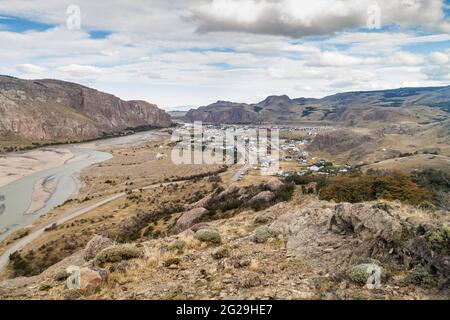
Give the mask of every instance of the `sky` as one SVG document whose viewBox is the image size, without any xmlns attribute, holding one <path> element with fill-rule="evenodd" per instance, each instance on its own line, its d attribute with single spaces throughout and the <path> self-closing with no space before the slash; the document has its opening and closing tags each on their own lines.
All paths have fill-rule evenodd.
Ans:
<svg viewBox="0 0 450 320">
<path fill-rule="evenodd" d="M 81 0 L 0 0 L 0 73 L 27 79 L 54 78 L 83 84 L 115 95 L 126 100 L 141 99 L 154 103 L 165 109 L 207 105 L 218 100 L 255 103 L 270 95 L 288 94 L 291 98 L 306 97 L 321 97 L 339 92 L 423 86 L 450 85 L 450 0 L 191 0 L 115 0 L 103 1 Z"/>
</svg>

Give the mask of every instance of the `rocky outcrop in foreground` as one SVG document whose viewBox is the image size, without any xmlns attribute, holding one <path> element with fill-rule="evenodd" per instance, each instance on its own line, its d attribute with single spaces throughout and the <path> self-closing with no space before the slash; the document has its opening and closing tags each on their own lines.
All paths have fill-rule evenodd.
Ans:
<svg viewBox="0 0 450 320">
<path fill-rule="evenodd" d="M 450 232 L 447 212 L 427 212 L 397 203 L 380 203 L 340 204 L 312 200 L 305 203 L 281 202 L 263 211 L 243 211 L 233 217 L 211 221 L 166 237 L 136 243 L 113 245 L 100 249 L 113 241 L 98 236 L 81 251 L 51 267 L 39 276 L 11 279 L 0 283 L 0 299 L 47 299 L 259 299 L 449 299 L 449 247 Z M 235 188 L 229 188 L 228 193 L 240 192 Z"/>
<path fill-rule="evenodd" d="M 142 101 L 124 101 L 112 95 L 95 90 L 78 84 L 55 80 L 26 80 L 5 76 L 0 76 L 0 140 L 17 141 L 41 143 L 46 142 L 96 138 L 115 133 L 120 133 L 130 128 L 167 127 L 171 125 L 170 116 L 155 105 Z"/>
</svg>

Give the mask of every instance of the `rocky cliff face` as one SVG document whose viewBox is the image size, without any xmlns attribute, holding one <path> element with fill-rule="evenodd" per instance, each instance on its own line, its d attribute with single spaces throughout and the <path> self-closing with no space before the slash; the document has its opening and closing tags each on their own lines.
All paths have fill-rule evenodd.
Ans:
<svg viewBox="0 0 450 320">
<path fill-rule="evenodd" d="M 17 140 L 33 142 L 40 142 L 60 140 L 96 138 L 108 134 L 118 133 L 130 128 L 145 126 L 156 127 L 168 127 L 171 123 L 170 116 L 155 105 L 142 101 L 124 101 L 112 95 L 108 94 L 76 84 L 57 80 L 24 80 L 0 75 L 0 140 Z"/>
</svg>

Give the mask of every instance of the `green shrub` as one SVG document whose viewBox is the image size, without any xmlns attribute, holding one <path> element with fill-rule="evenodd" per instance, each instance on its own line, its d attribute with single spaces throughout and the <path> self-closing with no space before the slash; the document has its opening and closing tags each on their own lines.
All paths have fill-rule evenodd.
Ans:
<svg viewBox="0 0 450 320">
<path fill-rule="evenodd" d="M 378 199 L 393 200 L 398 200 L 413 205 L 418 205 L 425 201 L 433 202 L 433 198 L 431 192 L 419 186 L 412 180 L 410 176 L 402 173 L 394 172 L 387 172 L 379 175 L 369 174 L 338 176 L 330 178 L 327 184 L 320 189 L 320 198 L 324 200 L 333 200 L 337 202 L 348 202 L 353 203 L 378 200 Z"/>
<path fill-rule="evenodd" d="M 221 238 L 220 234 L 217 230 L 211 229 L 199 229 L 195 234 L 193 238 L 202 242 L 207 242 L 215 244 L 221 244 Z"/>
<path fill-rule="evenodd" d="M 429 271 L 424 267 L 420 265 L 417 266 L 413 268 L 408 274 L 405 280 L 407 284 L 411 284 L 420 286 L 424 288 L 429 289 L 435 287 L 437 284 L 437 282 L 433 275 L 429 273 Z"/>
<path fill-rule="evenodd" d="M 442 226 L 436 229 L 437 230 L 430 231 L 425 234 L 425 237 L 430 248 L 434 251 L 440 254 L 447 255 L 450 251 L 450 227 L 446 225 L 442 225 Z"/>
<path fill-rule="evenodd" d="M 142 248 L 139 248 L 134 245 L 130 244 L 123 244 L 107 248 L 98 253 L 94 261 L 96 265 L 101 265 L 108 262 L 112 263 L 135 258 L 140 258 L 144 256 L 144 252 Z"/>
</svg>

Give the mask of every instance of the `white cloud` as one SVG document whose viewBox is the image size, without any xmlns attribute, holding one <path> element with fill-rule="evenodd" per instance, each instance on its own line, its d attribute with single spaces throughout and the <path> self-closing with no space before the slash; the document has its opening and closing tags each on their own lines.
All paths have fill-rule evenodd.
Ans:
<svg viewBox="0 0 450 320">
<path fill-rule="evenodd" d="M 69 77 L 78 78 L 87 78 L 96 77 L 105 73 L 103 70 L 97 67 L 86 65 L 70 64 L 72 65 L 63 66 L 58 68 L 57 70 L 65 74 Z"/>
<path fill-rule="evenodd" d="M 449 62 L 449 57 L 447 54 L 440 52 L 431 52 L 429 56 L 429 61 L 430 59 L 431 63 L 438 64 L 448 64 Z"/>
<path fill-rule="evenodd" d="M 47 70 L 48 69 L 32 64 L 22 64 L 16 67 L 16 70 L 20 72 L 27 75 L 39 75 L 44 74 Z"/>
<path fill-rule="evenodd" d="M 371 58 L 364 58 L 356 57 L 348 55 L 335 51 L 326 51 L 320 53 L 312 58 L 311 60 L 307 62 L 307 65 L 316 66 L 333 66 L 342 67 L 354 65 L 367 64 L 373 64 L 377 62 L 377 59 Z"/>
<path fill-rule="evenodd" d="M 424 59 L 421 55 L 415 54 L 408 52 L 403 52 L 399 51 L 401 52 L 396 52 L 386 60 L 389 64 L 400 65 L 404 65 L 411 66 L 420 65 L 424 63 Z"/>
<path fill-rule="evenodd" d="M 260 100 L 264 95 L 287 94 L 293 97 L 306 96 L 319 97 L 341 91 L 390 88 L 410 83 L 423 86 L 448 84 L 449 71 L 442 55 L 450 56 L 450 49 L 443 50 L 441 45 L 450 40 L 450 35 L 432 30 L 442 29 L 443 17 L 439 16 L 439 4 L 426 15 L 418 13 L 414 6 L 408 14 L 398 10 L 398 2 L 379 1 L 388 6 L 383 16 L 384 23 L 396 19 L 403 27 L 394 31 L 365 32 L 347 29 L 354 22 L 365 24 L 367 0 L 321 0 L 310 2 L 307 10 L 298 10 L 302 1 L 242 0 L 242 10 L 237 10 L 233 1 L 222 1 L 224 6 L 215 11 L 207 11 L 218 1 L 200 0 L 188 1 L 181 0 L 167 1 L 159 0 L 109 1 L 107 7 L 99 2 L 78 0 L 82 13 L 82 30 L 69 30 L 65 27 L 66 9 L 71 0 L 43 0 L 38 2 L 30 0 L 0 1 L 0 14 L 25 17 L 57 26 L 43 32 L 31 31 L 20 33 L 0 30 L 0 41 L 7 50 L 0 50 L 0 73 L 30 78 L 54 78 L 78 82 L 115 94 L 125 99 L 144 99 L 162 106 L 203 105 L 219 99 L 249 102 Z M 207 14 L 214 20 L 218 17 L 234 24 L 229 28 L 216 29 L 240 32 L 202 33 L 195 32 L 199 26 L 205 26 L 205 20 L 187 13 L 192 9 Z M 113 32 L 106 39 L 92 39 L 88 33 L 93 30 L 103 30 Z M 336 33 L 332 36 L 295 39 L 289 38 L 304 34 Z M 430 32 L 424 33 L 406 27 L 410 23 Z M 420 47 L 422 54 L 413 53 L 409 46 Z M 363 13 L 362 18 L 356 16 L 359 11 Z M 431 21 L 436 22 L 432 28 Z"/>
<path fill-rule="evenodd" d="M 322 0 L 309 1 L 305 0 L 282 0 L 278 1 L 264 0 L 212 0 L 211 2 L 198 6 L 192 10 L 192 17 L 199 23 L 198 32 L 226 31 L 245 32 L 259 34 L 281 35 L 296 38 L 313 35 L 327 35 L 351 29 L 367 27 L 367 22 L 376 13 L 369 10 L 374 4 L 373 0 L 338 0 L 334 1 Z M 384 25 L 395 24 L 405 28 L 420 26 L 427 30 L 437 30 L 450 33 L 450 24 L 443 11 L 444 7 L 444 0 L 405 0 L 401 1 L 379 0 L 375 4 L 381 9 L 379 18 Z"/>
</svg>

